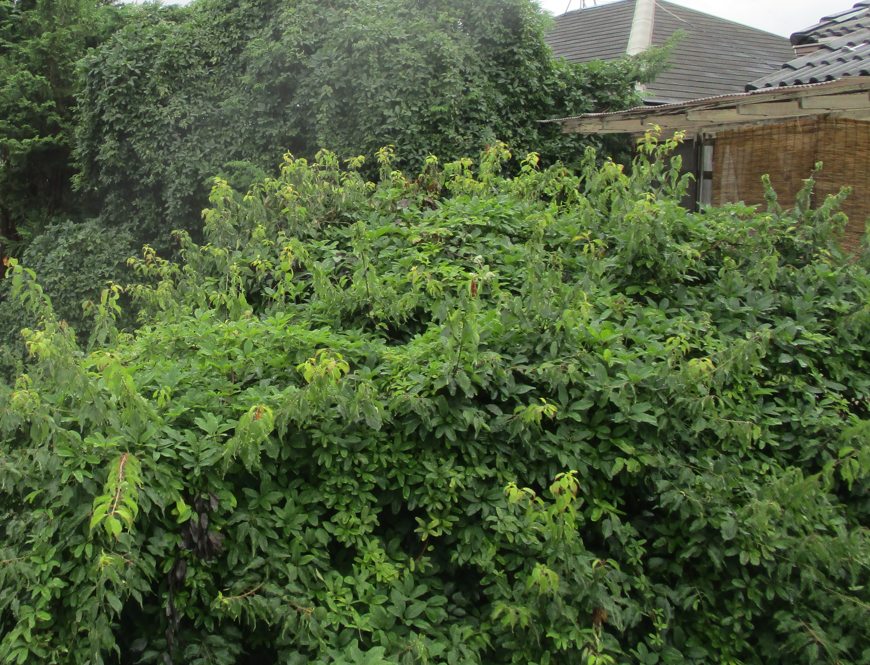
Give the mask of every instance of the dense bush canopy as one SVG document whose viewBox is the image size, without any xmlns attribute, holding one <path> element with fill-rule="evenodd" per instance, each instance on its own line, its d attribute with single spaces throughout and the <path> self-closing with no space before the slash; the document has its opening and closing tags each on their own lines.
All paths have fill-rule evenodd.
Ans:
<svg viewBox="0 0 870 665">
<path fill-rule="evenodd" d="M 109 288 L 94 306 L 95 332 L 87 342 L 56 317 L 31 272 L 13 264 L 14 287 L 43 324 L 24 335 L 38 361 L 12 388 L 0 388 L 0 661 L 23 663 L 543 663 L 771 663 L 866 662 L 870 656 L 868 511 L 869 285 L 866 260 L 845 260 L 835 242 L 843 223 L 834 197 L 812 212 L 809 181 L 796 210 L 760 212 L 737 205 L 693 215 L 677 205 L 682 185 L 665 161 L 638 163 L 631 178 L 610 161 L 598 168 L 591 152 L 577 177 L 558 167 L 538 171 L 533 155 L 514 180 L 498 176 L 506 148 L 496 143 L 475 166 L 467 159 L 441 167 L 433 157 L 413 182 L 392 168 L 389 150 L 379 153 L 380 182 L 375 186 L 325 152 L 313 164 L 287 156 L 278 178 L 260 181 L 244 196 L 219 180 L 213 188 L 202 247 L 179 232 L 184 263 L 169 263 L 148 250 L 135 265 L 146 284 L 134 289 L 143 327 L 130 336 L 112 326 L 119 291 Z"/>
<path fill-rule="evenodd" d="M 615 62 L 572 65 L 554 59 L 543 38 L 547 17 L 533 0 L 201 0 L 186 7 L 151 8 L 84 60 L 78 136 L 79 185 L 104 200 L 103 217 L 107 224 L 132 224 L 137 234 L 161 243 L 173 229 L 199 230 L 199 214 L 208 197 L 207 179 L 220 172 L 241 189 L 273 170 L 275 155 L 285 150 L 310 160 L 321 148 L 329 148 L 344 158 L 373 153 L 383 145 L 397 145 L 397 163 L 416 172 L 430 152 L 450 160 L 476 152 L 499 139 L 523 150 L 538 150 L 545 162 L 580 158 L 585 138 L 561 135 L 559 125 L 540 125 L 538 120 L 590 111 L 622 109 L 638 101 L 634 84 L 652 77 L 662 52 Z"/>
</svg>

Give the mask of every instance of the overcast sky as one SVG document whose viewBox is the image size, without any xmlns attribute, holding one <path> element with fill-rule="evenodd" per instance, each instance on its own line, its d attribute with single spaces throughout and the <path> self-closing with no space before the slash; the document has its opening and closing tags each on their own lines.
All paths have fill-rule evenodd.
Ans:
<svg viewBox="0 0 870 665">
<path fill-rule="evenodd" d="M 858 0 L 669 0 L 670 2 L 787 37 L 792 33 L 815 24 L 823 16 L 851 8 Z M 568 4 L 568 0 L 538 0 L 543 7 L 556 15 L 564 13 Z M 573 10 L 581 8 L 583 0 L 571 0 L 569 9 Z M 594 0 L 585 0 L 587 7 L 595 5 Z M 598 5 L 607 4 L 610 0 L 598 0 Z"/>
<path fill-rule="evenodd" d="M 669 0 L 670 2 L 787 37 L 792 33 L 816 23 L 825 15 L 851 8 L 857 0 Z M 564 13 L 569 4 L 569 0 L 538 0 L 542 7 L 556 15 Z M 570 10 L 581 9 L 583 0 L 570 0 Z M 167 4 L 185 4 L 190 0 L 163 0 Z M 597 0 L 599 6 L 616 0 Z M 586 0 L 586 6 L 593 6 L 596 0 Z"/>
</svg>

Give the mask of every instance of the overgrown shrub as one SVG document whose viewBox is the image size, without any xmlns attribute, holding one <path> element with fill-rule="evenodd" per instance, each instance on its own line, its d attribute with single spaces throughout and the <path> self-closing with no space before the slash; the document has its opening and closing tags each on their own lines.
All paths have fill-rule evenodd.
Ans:
<svg viewBox="0 0 870 665">
<path fill-rule="evenodd" d="M 108 290 L 97 307 L 90 353 L 60 321 L 29 270 L 13 264 L 13 287 L 43 323 L 26 337 L 39 362 L 12 388 L 0 388 L 0 637 L 0 661 L 23 663 L 175 662 L 180 663 L 771 663 L 866 662 L 870 657 L 868 602 L 868 400 L 870 393 L 867 259 L 847 260 L 836 246 L 843 219 L 835 197 L 810 210 L 811 179 L 793 212 L 731 206 L 694 215 L 680 208 L 676 169 L 639 162 L 630 178 L 613 162 L 598 168 L 591 152 L 577 177 L 558 167 L 539 171 L 532 155 L 514 180 L 498 176 L 506 148 L 495 144 L 475 167 L 468 159 L 441 166 L 433 157 L 413 182 L 394 169 L 387 150 L 379 154 L 380 182 L 375 186 L 325 152 L 313 164 L 287 156 L 278 178 L 262 181 L 243 196 L 219 180 L 212 191 L 203 247 L 181 233 L 184 263 L 167 263 L 148 249 L 134 267 L 148 284 L 134 289 L 143 325 L 134 335 L 119 334 L 111 322 L 117 295 Z"/>
</svg>

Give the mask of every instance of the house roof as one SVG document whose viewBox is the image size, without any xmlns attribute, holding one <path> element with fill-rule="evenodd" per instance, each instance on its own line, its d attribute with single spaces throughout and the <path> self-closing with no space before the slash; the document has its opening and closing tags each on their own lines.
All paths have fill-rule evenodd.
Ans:
<svg viewBox="0 0 870 665">
<path fill-rule="evenodd" d="M 546 123 L 561 122 L 563 133 L 620 133 L 641 134 L 657 124 L 664 132 L 685 131 L 691 135 L 783 121 L 789 119 L 822 115 L 863 120 L 870 120 L 870 78 L 838 80 L 824 83 L 759 89 L 754 91 L 697 99 L 677 104 L 657 106 L 642 106 L 621 112 L 587 114 L 566 118 L 540 121 Z"/>
<path fill-rule="evenodd" d="M 792 34 L 791 41 L 797 49 L 804 50 L 803 54 L 784 63 L 778 70 L 756 80 L 746 86 L 747 90 L 770 87 L 823 82 L 851 76 L 870 76 L 870 0 L 856 3 L 852 9 L 825 17 L 819 23 L 804 30 Z"/>
<path fill-rule="evenodd" d="M 826 40 L 847 35 L 870 28 L 870 20 L 868 20 L 868 12 L 870 12 L 870 1 L 864 0 L 855 4 L 853 8 L 823 17 L 820 22 L 803 30 L 793 33 L 790 40 L 794 46 L 822 42 Z"/>
<path fill-rule="evenodd" d="M 645 89 L 643 96 L 648 103 L 670 103 L 744 90 L 747 82 L 775 72 L 783 62 L 793 57 L 794 53 L 788 39 L 661 0 L 619 0 L 608 4 L 571 11 L 555 18 L 555 27 L 547 34 L 546 39 L 556 57 L 564 57 L 567 61 L 581 63 L 599 59 L 610 60 L 620 58 L 628 52 L 637 10 L 646 5 L 652 8 L 652 21 L 642 25 L 652 27 L 651 45 L 661 45 L 680 29 L 687 35 L 675 48 L 670 59 L 670 68 Z"/>
</svg>

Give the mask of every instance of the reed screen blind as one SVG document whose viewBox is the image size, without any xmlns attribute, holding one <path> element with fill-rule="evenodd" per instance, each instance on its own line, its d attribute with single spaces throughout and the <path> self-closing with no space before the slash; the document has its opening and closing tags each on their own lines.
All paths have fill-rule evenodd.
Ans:
<svg viewBox="0 0 870 665">
<path fill-rule="evenodd" d="M 801 188 L 817 162 L 823 162 L 824 167 L 818 175 L 813 204 L 818 205 L 827 195 L 837 193 L 842 186 L 850 186 L 854 190 L 842 209 L 850 218 L 843 245 L 850 250 L 858 250 L 870 209 L 870 122 L 815 116 L 761 126 L 721 132 L 716 135 L 714 147 L 713 205 L 740 201 L 752 205 L 765 203 L 761 176 L 768 174 L 782 207 L 792 207 Z"/>
</svg>

